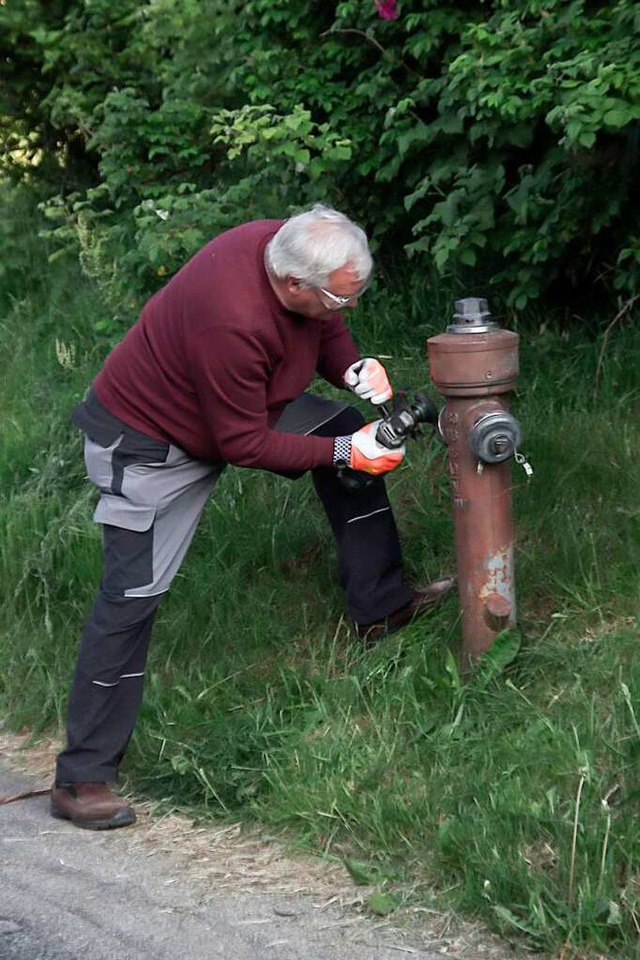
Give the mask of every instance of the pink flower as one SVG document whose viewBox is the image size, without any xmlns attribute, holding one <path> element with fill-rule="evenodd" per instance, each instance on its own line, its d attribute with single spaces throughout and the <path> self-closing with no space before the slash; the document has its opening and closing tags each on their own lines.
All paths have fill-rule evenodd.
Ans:
<svg viewBox="0 0 640 960">
<path fill-rule="evenodd" d="M 375 0 L 375 4 L 380 18 L 387 20 L 394 20 L 398 18 L 399 14 L 396 4 L 396 0 Z"/>
</svg>

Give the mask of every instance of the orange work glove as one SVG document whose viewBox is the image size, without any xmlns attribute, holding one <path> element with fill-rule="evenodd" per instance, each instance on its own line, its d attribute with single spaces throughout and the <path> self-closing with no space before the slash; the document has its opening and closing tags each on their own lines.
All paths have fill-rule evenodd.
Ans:
<svg viewBox="0 0 640 960">
<path fill-rule="evenodd" d="M 378 443 L 375 437 L 380 420 L 367 424 L 351 436 L 334 438 L 334 465 L 339 466 L 348 466 L 352 469 L 365 472 L 371 475 L 377 475 L 386 473 L 396 468 L 401 462 L 405 453 L 404 445 L 392 450 Z"/>
</svg>

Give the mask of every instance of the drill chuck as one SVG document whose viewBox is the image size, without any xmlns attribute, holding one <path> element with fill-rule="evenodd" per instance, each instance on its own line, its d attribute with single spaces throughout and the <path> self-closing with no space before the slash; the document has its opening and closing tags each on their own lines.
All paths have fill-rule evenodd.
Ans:
<svg viewBox="0 0 640 960">
<path fill-rule="evenodd" d="M 408 399 L 405 393 L 396 393 L 393 398 L 391 410 L 386 404 L 380 408 L 384 415 L 376 433 L 376 441 L 389 449 L 395 449 L 401 446 L 407 438 L 416 436 L 421 423 L 430 423 L 435 427 L 438 417 L 437 408 L 431 399 L 422 394 L 416 394 L 413 400 Z"/>
</svg>

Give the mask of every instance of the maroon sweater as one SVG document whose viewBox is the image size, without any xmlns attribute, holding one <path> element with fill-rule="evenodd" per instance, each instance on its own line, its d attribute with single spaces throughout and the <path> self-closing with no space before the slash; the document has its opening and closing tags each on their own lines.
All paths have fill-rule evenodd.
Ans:
<svg viewBox="0 0 640 960">
<path fill-rule="evenodd" d="M 145 434 L 174 443 L 195 458 L 273 470 L 302 470 L 332 463 L 333 438 L 302 436 L 272 430 L 285 405 L 299 396 L 309 385 L 316 373 L 340 388 L 345 369 L 360 356 L 339 313 L 327 321 L 311 320 L 286 310 L 277 299 L 268 280 L 263 262 L 264 248 L 282 221 L 267 220 L 248 223 L 223 233 L 200 250 L 143 308 L 140 318 L 109 355 L 93 386 L 99 399 L 112 414 Z"/>
</svg>

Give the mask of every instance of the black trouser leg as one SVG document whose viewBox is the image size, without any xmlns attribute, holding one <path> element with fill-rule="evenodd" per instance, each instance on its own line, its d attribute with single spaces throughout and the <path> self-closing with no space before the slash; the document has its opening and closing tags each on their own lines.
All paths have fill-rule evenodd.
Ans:
<svg viewBox="0 0 640 960">
<path fill-rule="evenodd" d="M 153 622 L 161 597 L 130 598 L 108 593 L 101 589 L 83 632 L 68 709 L 67 726 L 67 748 L 58 756 L 56 782 L 103 782 L 116 780 L 118 768 L 136 722 L 142 697 L 145 663 Z"/>
<path fill-rule="evenodd" d="M 112 416 L 93 395 L 75 411 L 74 420 L 86 431 L 85 458 L 88 475 L 102 494 L 93 518 L 103 525 L 104 563 L 101 587 L 81 638 L 75 676 L 68 707 L 68 744 L 57 759 L 57 782 L 104 782 L 116 779 L 119 765 L 136 722 L 142 697 L 145 663 L 154 618 L 160 602 L 187 551 L 204 505 L 224 465 L 197 462 L 176 446 L 143 435 Z"/>
<path fill-rule="evenodd" d="M 314 485 L 331 525 L 337 545 L 340 581 L 344 590 L 349 616 L 358 624 L 366 625 L 383 619 L 409 603 L 414 593 L 403 582 L 401 548 L 397 529 L 386 491 L 384 480 L 380 477 L 373 478 L 371 483 L 355 492 L 349 491 L 341 481 L 335 469 L 323 467 L 312 471 Z M 318 435 L 339 436 L 352 434 L 364 424 L 364 419 L 355 408 L 348 407 L 313 432 Z"/>
</svg>

